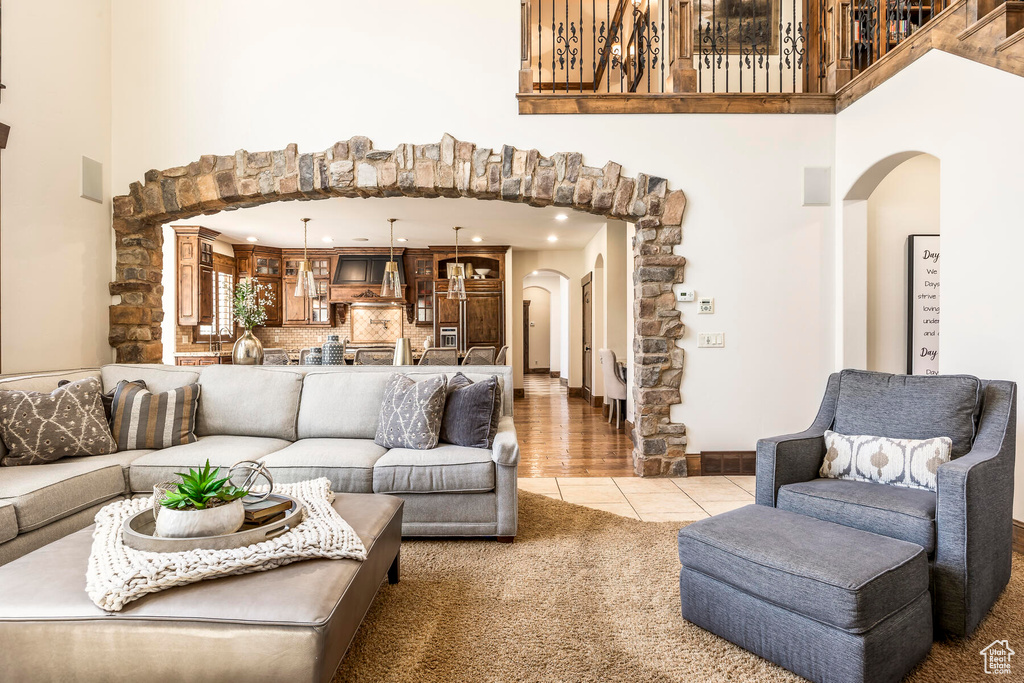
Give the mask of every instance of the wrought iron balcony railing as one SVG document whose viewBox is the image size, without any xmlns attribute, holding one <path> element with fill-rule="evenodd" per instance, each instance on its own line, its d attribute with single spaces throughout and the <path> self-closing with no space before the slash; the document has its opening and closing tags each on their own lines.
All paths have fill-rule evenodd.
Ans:
<svg viewBox="0 0 1024 683">
<path fill-rule="evenodd" d="M 520 92 L 566 96 L 613 95 L 644 96 L 674 93 L 799 95 L 831 93 L 886 54 L 944 8 L 947 0 L 522 0 L 522 42 Z"/>
</svg>

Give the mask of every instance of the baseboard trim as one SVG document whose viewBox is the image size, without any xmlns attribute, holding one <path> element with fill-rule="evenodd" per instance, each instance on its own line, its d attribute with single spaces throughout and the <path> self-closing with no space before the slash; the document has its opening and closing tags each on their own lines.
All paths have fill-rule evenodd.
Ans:
<svg viewBox="0 0 1024 683">
<path fill-rule="evenodd" d="M 595 408 L 600 408 L 604 405 L 603 396 L 598 396 L 592 394 L 590 402 L 591 406 Z"/>
<path fill-rule="evenodd" d="M 551 378 L 560 379 L 560 372 L 558 371 L 550 371 L 549 373 L 549 377 Z"/>
<path fill-rule="evenodd" d="M 1013 521 L 1013 539 L 1012 543 L 1013 551 L 1019 553 L 1024 554 L 1024 521 L 1020 521 L 1015 519 Z"/>
<path fill-rule="evenodd" d="M 528 374 L 535 374 L 550 375 L 550 368 L 546 367 L 535 367 L 529 369 Z"/>
<path fill-rule="evenodd" d="M 525 399 L 525 388 L 514 388 L 513 393 L 515 399 Z"/>
<path fill-rule="evenodd" d="M 685 454 L 686 466 L 686 477 L 697 476 L 702 476 L 701 465 L 701 454 L 697 453 L 697 454 Z"/>
<path fill-rule="evenodd" d="M 568 387 L 568 378 L 566 377 L 559 377 L 559 383 L 564 387 Z"/>
<path fill-rule="evenodd" d="M 567 397 L 582 397 L 582 387 L 567 387 Z"/>
<path fill-rule="evenodd" d="M 699 454 L 701 476 L 716 475 L 756 475 L 756 451 L 704 451 Z"/>
<path fill-rule="evenodd" d="M 634 426 L 632 422 L 628 420 L 624 420 L 624 427 L 626 436 L 633 442 L 633 436 Z"/>
</svg>

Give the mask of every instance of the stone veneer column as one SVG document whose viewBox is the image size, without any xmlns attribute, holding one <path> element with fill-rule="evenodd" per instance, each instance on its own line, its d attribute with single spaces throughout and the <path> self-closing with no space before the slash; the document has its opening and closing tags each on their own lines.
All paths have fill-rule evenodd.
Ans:
<svg viewBox="0 0 1024 683">
<path fill-rule="evenodd" d="M 610 161 L 602 167 L 584 166 L 581 153 L 560 153 L 545 157 L 537 151 L 504 146 L 496 151 L 445 135 L 439 143 L 422 145 L 402 144 L 391 150 L 377 150 L 367 137 L 353 137 L 319 153 L 300 153 L 294 143 L 282 150 L 251 153 L 241 149 L 231 156 L 206 155 L 188 165 L 145 173 L 144 183 L 132 183 L 128 194 L 113 198 L 117 277 L 110 285 L 110 292 L 121 300 L 110 307 L 109 340 L 120 362 L 159 362 L 162 354 L 162 225 L 170 221 L 284 200 L 341 197 L 461 197 L 563 207 L 636 223 L 635 257 L 635 419 L 633 463 L 639 475 L 685 474 L 685 426 L 669 422 L 669 405 L 679 402 L 683 351 L 674 345 L 684 330 L 670 287 L 681 280 L 685 259 L 673 254 L 673 246 L 680 243 L 685 198 L 681 190 L 668 191 L 666 179 L 640 174 L 634 178 L 621 175 L 621 165 Z"/>
</svg>

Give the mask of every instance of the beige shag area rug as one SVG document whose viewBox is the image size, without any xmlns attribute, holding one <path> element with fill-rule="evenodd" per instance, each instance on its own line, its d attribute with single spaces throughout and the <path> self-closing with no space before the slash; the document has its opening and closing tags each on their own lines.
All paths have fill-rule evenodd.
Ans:
<svg viewBox="0 0 1024 683">
<path fill-rule="evenodd" d="M 677 523 L 646 523 L 520 491 L 519 534 L 512 545 L 483 540 L 411 541 L 403 542 L 401 583 L 383 586 L 333 681 L 559 681 L 788 682 L 802 679 L 681 619 L 678 586 Z M 1024 560 L 1015 554 L 1012 582 L 976 633 L 968 639 L 936 642 L 929 657 L 906 679 L 915 683 L 1024 680 Z M 1006 639 L 1021 654 L 1011 677 L 984 675 L 980 650 L 996 639 Z"/>
</svg>

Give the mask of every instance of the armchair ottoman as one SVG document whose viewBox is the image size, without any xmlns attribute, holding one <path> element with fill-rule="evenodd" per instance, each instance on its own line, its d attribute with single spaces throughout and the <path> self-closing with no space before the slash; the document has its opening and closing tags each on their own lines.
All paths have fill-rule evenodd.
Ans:
<svg viewBox="0 0 1024 683">
<path fill-rule="evenodd" d="M 679 531 L 681 609 L 683 618 L 817 683 L 896 683 L 930 652 L 932 641 L 932 619 L 927 556 L 920 546 L 765 506 L 752 505 L 696 522 Z"/>
</svg>

